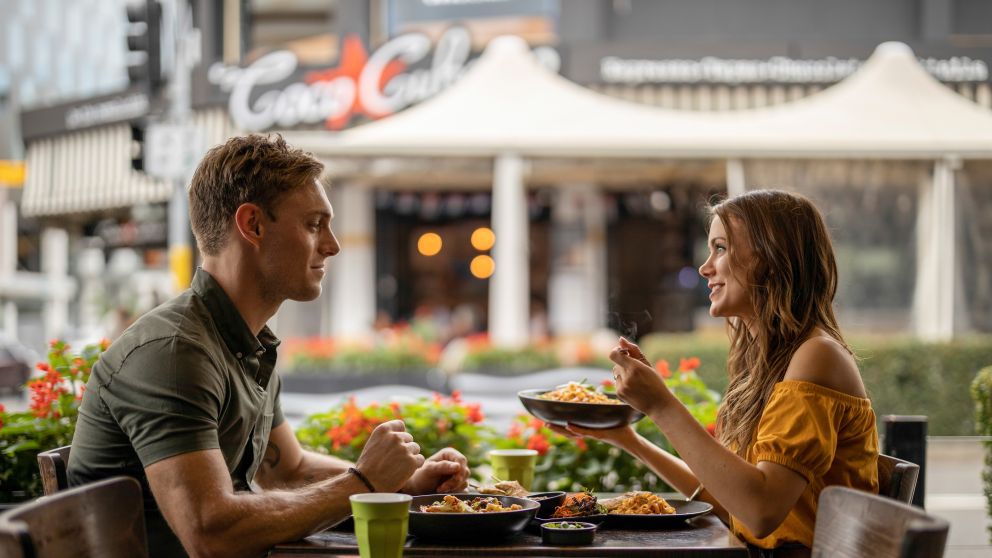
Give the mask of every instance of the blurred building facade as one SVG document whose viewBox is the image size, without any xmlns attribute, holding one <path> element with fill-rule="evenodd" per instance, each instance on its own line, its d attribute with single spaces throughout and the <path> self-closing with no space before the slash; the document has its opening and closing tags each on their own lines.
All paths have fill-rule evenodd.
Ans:
<svg viewBox="0 0 992 558">
<path fill-rule="evenodd" d="M 705 253 L 705 203 L 736 179 L 750 187 L 780 187 L 809 194 L 825 209 L 835 237 L 842 279 L 837 306 L 844 327 L 911 332 L 918 267 L 921 183 L 933 169 L 920 161 L 817 160 L 795 165 L 772 160 L 721 161 L 632 158 L 619 165 L 567 160 L 522 183 L 524 203 L 512 208 L 528 242 L 513 271 L 497 267 L 496 274 L 523 273 L 525 278 L 504 290 L 481 267 L 493 248 L 474 245 L 473 233 L 491 227 L 499 207 L 493 161 L 468 158 L 326 157 L 343 250 L 327 279 L 329 293 L 313 304 L 286 304 L 276 319 L 281 335 L 363 336 L 377 325 L 431 315 L 454 335 L 485 330 L 494 318 L 492 309 L 510 305 L 531 334 L 582 334 L 606 327 L 634 336 L 650 331 L 689 331 L 705 323 L 706 290 L 693 269 Z M 255 131 L 324 130 L 328 136 L 392 115 L 431 97 L 454 83 L 491 39 L 508 33 L 524 38 L 544 65 L 578 84 L 611 97 L 683 111 L 728 111 L 788 103 L 812 95 L 851 75 L 879 43 L 895 39 L 909 44 L 935 77 L 979 106 L 992 107 L 992 5 L 978 0 L 910 0 L 817 2 L 589 0 L 458 0 L 257 0 L 194 3 L 194 21 L 203 33 L 203 62 L 193 75 L 194 120 L 213 145 L 234 134 Z M 19 208 L 26 217 L 70 231 L 65 267 L 72 276 L 97 278 L 112 261 L 114 241 L 138 255 L 137 269 L 164 270 L 154 255 L 163 245 L 168 186 L 130 169 L 130 121 L 155 117 L 170 100 L 121 87 L 103 95 L 26 112 L 22 119 L 30 174 Z M 968 161 L 956 173 L 958 261 L 954 332 L 992 331 L 992 255 L 980 240 L 992 230 L 992 169 L 988 163 Z M 419 242 L 430 232 L 441 238 L 441 250 L 430 256 Z M 72 318 L 79 324 L 88 315 L 79 295 Z M 102 244 L 102 260 L 80 249 Z M 135 258 L 122 265 L 133 274 Z M 163 296 L 156 291 L 141 306 Z"/>
</svg>

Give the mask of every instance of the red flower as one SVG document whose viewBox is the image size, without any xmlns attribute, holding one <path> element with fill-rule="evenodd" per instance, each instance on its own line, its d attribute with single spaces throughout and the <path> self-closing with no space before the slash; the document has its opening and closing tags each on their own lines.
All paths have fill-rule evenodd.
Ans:
<svg viewBox="0 0 992 558">
<path fill-rule="evenodd" d="M 576 439 L 576 444 L 580 451 L 584 452 L 588 450 L 588 446 L 585 440 L 583 439 L 578 439 L 577 441 Z"/>
<path fill-rule="evenodd" d="M 537 451 L 539 455 L 545 455 L 551 447 L 546 437 L 539 433 L 535 433 L 527 440 L 527 449 L 532 449 Z"/>
<path fill-rule="evenodd" d="M 544 427 L 544 422 L 539 419 L 535 418 L 530 418 L 528 425 L 529 427 L 535 430 L 539 430 Z"/>
<path fill-rule="evenodd" d="M 680 359 L 679 371 L 686 372 L 697 369 L 700 365 L 700 359 L 696 357 L 691 358 L 687 359 L 684 358 Z"/>
<path fill-rule="evenodd" d="M 104 338 L 99 341 L 99 345 L 101 349 L 101 351 L 106 351 L 110 345 L 111 343 L 108 339 Z"/>
<path fill-rule="evenodd" d="M 390 409 L 391 409 L 395 418 L 402 418 L 401 411 L 401 406 L 398 402 L 394 401 L 389 404 Z"/>
<path fill-rule="evenodd" d="M 716 433 L 716 425 L 715 423 L 711 423 L 705 426 L 707 431 L 710 435 L 715 437 Z"/>
<path fill-rule="evenodd" d="M 523 434 L 524 429 L 523 425 L 519 422 L 513 422 L 510 427 L 507 433 L 508 438 L 513 439 L 518 439 Z"/>
<path fill-rule="evenodd" d="M 462 398 L 461 391 L 459 390 L 454 390 L 451 395 L 451 400 L 456 403 L 460 403 L 462 402 Z"/>
<path fill-rule="evenodd" d="M 656 362 L 655 367 L 659 374 L 664 378 L 669 378 L 673 375 L 669 367 L 669 364 L 667 360 L 662 359 Z"/>
<path fill-rule="evenodd" d="M 468 415 L 467 418 L 469 422 L 475 424 L 480 423 L 484 420 L 484 416 L 481 410 L 481 404 L 477 403 L 472 403 L 465 406 L 468 411 Z"/>
</svg>

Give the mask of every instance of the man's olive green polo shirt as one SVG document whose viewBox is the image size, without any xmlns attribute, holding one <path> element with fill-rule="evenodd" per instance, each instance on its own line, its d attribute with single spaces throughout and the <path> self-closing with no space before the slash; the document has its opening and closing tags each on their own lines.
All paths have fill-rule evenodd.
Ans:
<svg viewBox="0 0 992 558">
<path fill-rule="evenodd" d="M 256 338 L 219 284 L 205 270 L 197 269 L 190 289 L 141 317 L 113 343 L 94 366 L 82 400 L 68 466 L 68 483 L 73 486 L 123 474 L 139 479 L 144 491 L 151 551 L 156 555 L 156 545 L 178 542 L 159 516 L 143 468 L 164 459 L 188 452 L 219 448 L 227 465 L 235 490 L 247 490 L 262 459 L 271 429 L 284 421 L 278 400 L 280 382 L 273 372 L 279 341 L 266 326 Z"/>
</svg>

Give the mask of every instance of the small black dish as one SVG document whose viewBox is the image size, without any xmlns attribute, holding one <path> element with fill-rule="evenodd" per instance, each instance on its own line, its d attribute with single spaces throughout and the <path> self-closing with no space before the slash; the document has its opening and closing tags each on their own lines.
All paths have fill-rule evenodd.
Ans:
<svg viewBox="0 0 992 558">
<path fill-rule="evenodd" d="M 565 491 L 555 491 L 553 492 L 530 493 L 526 498 L 536 501 L 541 505 L 536 514 L 543 517 L 550 517 L 558 507 L 564 502 L 566 495 Z"/>
<path fill-rule="evenodd" d="M 597 514 L 564 518 L 555 518 L 548 516 L 542 516 L 538 514 L 530 520 L 531 525 L 540 526 L 546 523 L 555 522 L 581 522 L 590 523 L 598 526 L 608 520 L 607 514 Z"/>
<path fill-rule="evenodd" d="M 546 545 L 562 546 L 577 545 L 586 545 L 592 543 L 598 526 L 592 523 L 573 521 L 564 521 L 560 520 L 555 522 L 550 522 L 542 524 L 541 528 L 542 534 L 542 543 Z M 560 527 L 564 525 L 570 525 L 573 527 L 567 528 Z"/>
</svg>

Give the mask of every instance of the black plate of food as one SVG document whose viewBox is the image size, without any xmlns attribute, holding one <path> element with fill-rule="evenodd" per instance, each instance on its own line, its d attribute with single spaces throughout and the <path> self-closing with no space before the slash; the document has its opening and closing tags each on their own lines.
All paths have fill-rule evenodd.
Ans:
<svg viewBox="0 0 992 558">
<path fill-rule="evenodd" d="M 604 429 L 621 427 L 641 420 L 645 415 L 627 404 L 620 401 L 615 394 L 600 394 L 605 402 L 581 402 L 563 401 L 545 398 L 541 396 L 558 390 L 547 389 L 531 389 L 518 392 L 518 397 L 525 408 L 530 414 L 546 422 L 561 426 L 571 423 L 582 427 Z"/>
<path fill-rule="evenodd" d="M 653 528 L 659 528 L 679 525 L 689 519 L 712 512 L 713 506 L 707 502 L 697 501 L 689 501 L 678 499 L 668 499 L 667 503 L 674 509 L 674 513 L 661 513 L 627 514 L 608 512 L 605 517 L 607 526 L 630 529 Z"/>
<path fill-rule="evenodd" d="M 437 540 L 469 540 L 481 542 L 501 539 L 518 533 L 526 527 L 539 508 L 539 503 L 531 499 L 504 496 L 463 493 L 461 494 L 437 494 L 417 496 L 413 497 L 409 517 L 409 533 L 417 538 Z M 504 511 L 481 511 L 482 509 L 496 507 L 509 508 L 516 504 L 520 509 Z M 477 511 L 465 511 L 473 507 Z M 436 511 L 423 511 L 430 508 Z"/>
</svg>

